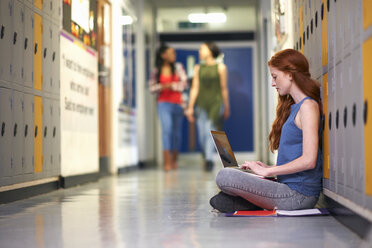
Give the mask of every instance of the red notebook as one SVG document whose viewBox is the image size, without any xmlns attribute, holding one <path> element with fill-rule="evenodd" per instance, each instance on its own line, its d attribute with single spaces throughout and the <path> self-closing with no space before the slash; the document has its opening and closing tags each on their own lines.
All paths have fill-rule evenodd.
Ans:
<svg viewBox="0 0 372 248">
<path fill-rule="evenodd" d="M 327 209 L 319 209 L 315 208 L 313 209 L 293 210 L 290 211 L 286 210 L 272 210 L 240 211 L 236 211 L 232 213 L 226 213 L 227 218 L 228 217 L 268 217 L 272 216 L 276 217 L 285 216 L 289 217 L 292 216 L 305 216 L 324 215 L 328 215 L 329 213 Z"/>
</svg>

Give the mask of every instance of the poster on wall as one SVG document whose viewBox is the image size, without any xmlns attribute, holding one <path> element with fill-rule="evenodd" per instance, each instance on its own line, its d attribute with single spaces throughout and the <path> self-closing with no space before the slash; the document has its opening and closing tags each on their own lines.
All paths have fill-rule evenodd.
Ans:
<svg viewBox="0 0 372 248">
<path fill-rule="evenodd" d="M 63 159 L 61 162 L 61 172 L 62 176 L 69 176 L 88 173 L 98 172 L 99 168 L 98 142 L 98 59 L 96 51 L 84 45 L 78 40 L 74 38 L 66 32 L 61 31 L 61 62 L 60 66 L 61 76 L 61 156 Z"/>
</svg>

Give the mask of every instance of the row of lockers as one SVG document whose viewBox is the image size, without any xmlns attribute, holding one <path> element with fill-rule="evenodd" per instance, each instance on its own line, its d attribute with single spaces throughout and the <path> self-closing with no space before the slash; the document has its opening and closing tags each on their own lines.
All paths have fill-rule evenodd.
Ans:
<svg viewBox="0 0 372 248">
<path fill-rule="evenodd" d="M 0 186 L 8 185 L 29 180 L 59 175 L 60 171 L 60 105 L 59 100 L 44 98 L 5 88 L 0 88 L 0 155 L 1 159 L 0 174 Z"/>
<path fill-rule="evenodd" d="M 313 77 L 317 78 L 324 74 L 323 67 L 330 68 L 334 67 L 338 63 L 345 57 L 349 56 L 352 51 L 362 45 L 363 39 L 362 1 L 358 1 L 340 0 L 336 1 L 332 0 L 318 0 L 314 1 L 306 0 L 298 0 L 294 2 L 294 20 L 298 20 L 294 26 L 294 49 L 302 51 L 308 57 L 310 65 L 310 71 Z M 322 47 L 327 46 L 322 53 Z"/>
<path fill-rule="evenodd" d="M 60 75 L 59 77 L 60 65 L 60 24 L 54 23 L 48 16 L 43 13 L 41 14 L 36 12 L 26 4 L 16 0 L 0 0 L 0 53 L 2 57 L 0 61 L 0 81 L 17 84 L 51 93 L 59 94 L 60 85 Z"/>
<path fill-rule="evenodd" d="M 302 52 L 309 60 L 312 77 L 316 78 L 322 83 L 323 119 L 323 149 L 324 187 L 337 194 L 344 197 L 361 206 L 372 209 L 372 169 L 368 160 L 368 145 L 372 139 L 368 132 L 372 125 L 368 119 L 368 95 L 370 94 L 369 81 L 366 77 L 366 68 L 372 66 L 366 53 L 367 49 L 372 49 L 372 45 L 365 49 L 367 41 L 372 44 L 372 38 L 368 39 L 368 28 L 371 24 L 366 25 L 366 17 L 362 7 L 365 1 L 359 0 L 355 1 L 341 0 L 319 0 L 315 1 L 303 0 L 296 0 L 294 7 L 294 47 Z"/>
<path fill-rule="evenodd" d="M 54 19 L 58 22 L 61 20 L 62 10 L 62 1 L 64 0 L 16 0 L 18 1 L 27 4 L 34 5 L 34 7 L 38 9 L 44 13 L 48 16 Z"/>
</svg>

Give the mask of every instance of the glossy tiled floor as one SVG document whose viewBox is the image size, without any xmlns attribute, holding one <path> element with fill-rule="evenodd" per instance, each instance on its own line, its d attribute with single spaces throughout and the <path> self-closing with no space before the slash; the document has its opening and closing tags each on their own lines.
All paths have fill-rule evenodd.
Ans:
<svg viewBox="0 0 372 248">
<path fill-rule="evenodd" d="M 101 179 L 98 183 L 93 183 L 65 190 L 62 189 L 51 193 L 0 206 L 0 247 L 131 247 L 233 247 L 312 247 L 338 247 L 369 247 L 368 243 L 360 239 L 330 216 L 322 217 L 268 218 L 228 218 L 212 212 L 208 202 L 209 198 L 218 191 L 213 180 L 218 169 L 211 173 L 206 173 L 198 166 L 193 162 L 184 160 L 178 170 L 167 173 L 155 170 L 146 170 L 131 172 L 121 176 Z"/>
</svg>

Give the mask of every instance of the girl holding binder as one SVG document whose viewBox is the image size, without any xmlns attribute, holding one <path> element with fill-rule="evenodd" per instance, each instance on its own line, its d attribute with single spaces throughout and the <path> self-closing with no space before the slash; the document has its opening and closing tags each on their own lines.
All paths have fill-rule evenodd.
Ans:
<svg viewBox="0 0 372 248">
<path fill-rule="evenodd" d="M 317 203 L 322 187 L 322 153 L 320 147 L 320 118 L 322 114 L 322 107 L 320 93 L 320 84 L 311 78 L 309 71 L 309 63 L 304 55 L 294 49 L 287 49 L 277 53 L 269 60 L 268 64 L 272 78 L 272 85 L 277 91 L 279 95 L 278 104 L 276 110 L 276 118 L 273 123 L 269 138 L 270 151 L 278 150 L 278 156 L 276 165 L 270 166 L 258 161 L 247 161 L 239 166 L 243 169 L 250 169 L 256 174 L 267 177 L 276 176 L 277 182 L 256 177 L 240 170 L 229 168 L 222 169 L 217 175 L 216 182 L 221 191 L 209 201 L 212 207 L 222 212 L 230 212 L 238 210 L 269 209 L 276 209 L 291 210 L 311 208 Z"/>
</svg>

